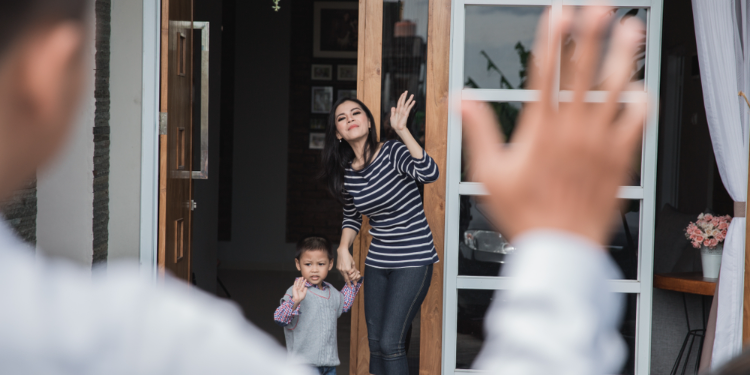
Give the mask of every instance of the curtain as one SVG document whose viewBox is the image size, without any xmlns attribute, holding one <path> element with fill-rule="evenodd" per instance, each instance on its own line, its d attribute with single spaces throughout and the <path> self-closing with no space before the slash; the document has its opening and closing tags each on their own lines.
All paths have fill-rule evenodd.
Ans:
<svg viewBox="0 0 750 375">
<path fill-rule="evenodd" d="M 692 0 L 693 12 L 701 80 L 708 125 L 721 179 L 728 193 L 735 202 L 744 202 L 747 198 L 748 146 L 748 107 L 743 98 L 737 95 L 740 90 L 747 94 L 750 63 L 748 58 L 747 5 L 744 0 Z M 739 353 L 742 348 L 742 328 L 744 268 L 745 217 L 736 218 L 732 221 L 725 241 L 717 295 L 716 328 L 712 353 L 711 368 L 715 369 Z"/>
</svg>

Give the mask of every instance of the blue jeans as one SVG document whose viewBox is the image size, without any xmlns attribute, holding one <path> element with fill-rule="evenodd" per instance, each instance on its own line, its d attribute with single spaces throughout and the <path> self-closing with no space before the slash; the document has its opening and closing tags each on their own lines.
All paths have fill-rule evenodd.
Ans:
<svg viewBox="0 0 750 375">
<path fill-rule="evenodd" d="M 370 373 L 374 375 L 408 375 L 409 371 L 405 348 L 405 341 L 407 333 L 416 314 L 425 298 L 430 285 L 433 269 L 433 264 L 426 266 L 397 269 L 383 269 L 367 266 L 365 273 L 367 278 L 366 289 L 364 294 L 365 314 L 370 352 Z"/>
<path fill-rule="evenodd" d="M 317 367 L 318 370 L 320 375 L 336 375 L 336 367 L 330 366 L 332 367 Z"/>
</svg>

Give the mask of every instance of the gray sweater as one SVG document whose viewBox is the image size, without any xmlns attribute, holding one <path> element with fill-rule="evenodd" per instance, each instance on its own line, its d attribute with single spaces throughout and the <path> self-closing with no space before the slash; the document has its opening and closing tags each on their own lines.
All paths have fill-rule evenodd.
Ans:
<svg viewBox="0 0 750 375">
<path fill-rule="evenodd" d="M 300 304 L 300 314 L 294 317 L 289 325 L 284 327 L 285 340 L 288 352 L 307 363 L 316 367 L 327 366 L 337 366 L 341 363 L 338 356 L 337 339 L 337 319 L 342 313 L 344 305 L 344 299 L 342 294 L 330 284 L 325 283 L 327 288 L 323 290 L 314 287 L 310 287 L 304 300 Z M 292 299 L 292 287 L 290 287 L 282 299 L 281 303 Z"/>
</svg>

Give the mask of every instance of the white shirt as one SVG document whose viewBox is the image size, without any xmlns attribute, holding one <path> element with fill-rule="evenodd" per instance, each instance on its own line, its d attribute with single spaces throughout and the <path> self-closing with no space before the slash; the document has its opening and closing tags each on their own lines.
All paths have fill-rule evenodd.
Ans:
<svg viewBox="0 0 750 375">
<path fill-rule="evenodd" d="M 5 223 L 0 223 L 0 374 L 7 374 L 244 374 L 283 375 L 313 374 L 312 369 L 290 363 L 285 350 L 269 336 L 247 322 L 236 306 L 203 293 L 188 290 L 175 280 L 158 286 L 137 276 L 137 268 L 124 269 L 109 265 L 106 277 L 93 277 L 76 266 L 60 261 L 34 259 L 34 254 L 11 233 Z"/>
<path fill-rule="evenodd" d="M 529 375 L 599 375 L 621 371 L 625 359 L 626 346 L 617 329 L 622 318 L 623 296 L 608 291 L 607 280 L 619 278 L 620 273 L 610 258 L 596 245 L 580 237 L 563 232 L 549 231 L 533 231 L 522 235 L 514 244 L 518 250 L 510 258 L 503 270 L 503 276 L 511 277 L 511 287 L 506 291 L 498 293 L 486 317 L 487 340 L 474 366 L 498 374 Z"/>
</svg>

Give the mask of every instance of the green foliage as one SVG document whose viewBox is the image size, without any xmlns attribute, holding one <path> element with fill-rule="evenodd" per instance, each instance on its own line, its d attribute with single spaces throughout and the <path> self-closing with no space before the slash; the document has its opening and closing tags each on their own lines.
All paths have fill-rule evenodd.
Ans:
<svg viewBox="0 0 750 375">
<path fill-rule="evenodd" d="M 272 9 L 277 12 L 280 10 L 280 6 L 278 5 L 280 1 L 281 0 L 272 0 L 274 4 L 274 6 L 272 6 Z"/>
<path fill-rule="evenodd" d="M 504 135 L 506 142 L 509 142 L 515 126 L 519 112 L 519 109 L 506 102 L 491 102 L 490 105 L 493 109 L 496 115 L 500 125 L 500 129 Z M 519 57 L 522 68 L 519 72 L 520 81 L 519 88 L 524 88 L 526 83 L 527 75 L 527 65 L 533 60 L 533 56 L 530 51 L 525 48 L 523 44 L 519 41 L 514 47 Z M 503 73 L 486 52 L 483 49 L 480 53 L 487 61 L 487 72 L 495 72 L 499 74 L 500 86 L 501 89 L 515 89 Z M 471 77 L 467 77 L 464 87 L 473 88 L 481 88 Z"/>
</svg>

